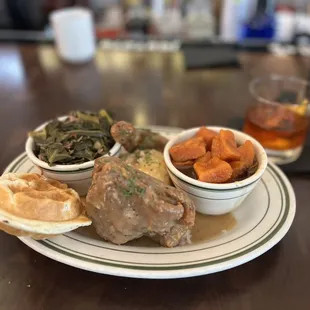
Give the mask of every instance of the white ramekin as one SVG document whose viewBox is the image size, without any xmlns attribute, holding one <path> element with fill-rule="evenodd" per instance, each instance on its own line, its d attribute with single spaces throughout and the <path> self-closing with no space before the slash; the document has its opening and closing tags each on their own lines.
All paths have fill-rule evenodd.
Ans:
<svg viewBox="0 0 310 310">
<path fill-rule="evenodd" d="M 188 194 L 195 204 L 197 211 L 204 214 L 213 215 L 219 215 L 229 213 L 238 207 L 259 182 L 267 166 L 267 156 L 265 151 L 261 144 L 251 137 L 242 132 L 228 128 L 220 127 L 206 127 L 217 132 L 218 132 L 222 129 L 230 130 L 234 133 L 237 144 L 243 144 L 246 140 L 250 140 L 253 144 L 255 149 L 257 159 L 259 164 L 257 170 L 252 176 L 241 181 L 231 183 L 219 184 L 208 183 L 196 180 L 187 176 L 174 167 L 170 159 L 169 150 L 172 146 L 188 139 L 194 136 L 200 127 L 186 130 L 170 140 L 165 147 L 164 152 L 164 158 L 170 176 L 175 186 Z"/>
<path fill-rule="evenodd" d="M 41 160 L 35 155 L 33 151 L 34 147 L 34 141 L 32 137 L 28 137 L 25 147 L 27 155 L 34 165 L 40 169 L 42 174 L 46 177 L 50 179 L 54 179 L 66 184 L 71 188 L 77 191 L 80 196 L 85 196 L 91 184 L 92 178 L 92 173 L 94 166 L 94 161 L 89 161 L 81 164 L 65 165 L 57 165 L 51 166 L 47 163 Z M 115 143 L 113 147 L 110 149 L 109 153 L 103 156 L 118 156 L 121 150 L 121 146 L 119 143 Z M 43 129 L 49 122 L 46 122 L 35 129 L 35 131 Z M 58 118 L 60 121 L 66 119 L 66 115 Z"/>
</svg>

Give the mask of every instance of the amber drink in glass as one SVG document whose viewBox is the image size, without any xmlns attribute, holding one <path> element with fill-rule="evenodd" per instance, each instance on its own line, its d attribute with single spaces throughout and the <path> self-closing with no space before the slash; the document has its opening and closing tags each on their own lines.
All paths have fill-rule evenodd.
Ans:
<svg viewBox="0 0 310 310">
<path fill-rule="evenodd" d="M 306 98 L 308 91 L 308 84 L 306 81 L 292 77 L 287 77 L 275 75 L 266 78 L 258 78 L 251 82 L 250 87 L 250 91 L 256 103 L 248 109 L 244 127 L 244 131 L 258 140 L 263 145 L 266 150 L 270 160 L 278 164 L 284 164 L 295 161 L 301 154 L 306 137 L 308 128 L 308 98 Z"/>
</svg>

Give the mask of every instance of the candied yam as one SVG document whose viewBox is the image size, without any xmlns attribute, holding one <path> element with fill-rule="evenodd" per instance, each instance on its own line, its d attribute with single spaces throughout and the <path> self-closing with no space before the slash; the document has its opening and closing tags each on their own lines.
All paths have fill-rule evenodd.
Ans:
<svg viewBox="0 0 310 310">
<path fill-rule="evenodd" d="M 235 161 L 240 159 L 240 154 L 236 146 L 236 143 L 234 139 L 234 136 L 231 136 L 232 132 L 228 131 L 221 130 L 220 135 L 215 137 L 213 140 L 211 148 L 212 157 L 217 157 L 225 161 Z"/>
<path fill-rule="evenodd" d="M 205 127 L 201 127 L 196 134 L 197 137 L 199 137 L 199 136 L 203 138 L 206 144 L 206 149 L 209 150 L 211 149 L 212 141 L 214 137 L 218 135 L 218 133 Z"/>
<path fill-rule="evenodd" d="M 201 157 L 200 157 L 195 161 L 198 162 L 205 163 L 209 161 L 212 157 L 211 154 L 211 152 L 207 152 L 206 154 Z"/>
<path fill-rule="evenodd" d="M 229 142 L 231 145 L 236 147 L 237 145 L 235 139 L 234 133 L 232 131 L 228 130 L 220 130 L 220 135 L 219 133 L 220 138 L 224 140 L 229 141 Z"/>
<path fill-rule="evenodd" d="M 239 147 L 238 150 L 241 156 L 240 159 L 241 160 L 246 164 L 246 168 L 248 168 L 253 164 L 255 156 L 255 150 L 253 145 L 251 141 L 247 140 L 244 144 Z"/>
<path fill-rule="evenodd" d="M 223 160 L 229 161 L 238 160 L 240 159 L 240 155 L 238 149 L 237 150 L 237 145 L 233 132 L 229 130 L 221 130 L 219 136 L 220 136 L 220 140 L 222 144 L 222 152 L 223 152 L 222 156 L 224 157 Z"/>
<path fill-rule="evenodd" d="M 196 159 L 202 156 L 206 153 L 205 143 L 203 138 L 201 137 L 195 137 L 188 140 L 182 142 L 171 147 L 169 151 L 170 156 L 171 156 L 173 161 L 178 162 L 184 162 L 190 160 Z"/>
<path fill-rule="evenodd" d="M 230 162 L 230 165 L 232 169 L 232 174 L 230 182 L 233 182 L 237 180 L 246 173 L 247 169 L 247 166 L 245 162 L 240 160 L 241 161 L 236 161 Z"/>
<path fill-rule="evenodd" d="M 223 161 L 216 157 L 211 158 L 207 163 L 202 163 L 196 162 L 194 165 L 194 169 L 198 177 L 198 180 L 205 182 L 212 183 L 222 183 L 226 182 L 231 178 L 232 174 L 232 168 L 227 162 Z"/>
<path fill-rule="evenodd" d="M 221 154 L 221 146 L 220 137 L 218 136 L 213 139 L 211 149 L 211 153 L 212 157 L 216 157 L 220 158 Z"/>
<path fill-rule="evenodd" d="M 172 164 L 177 168 L 183 168 L 192 167 L 194 163 L 194 160 L 189 160 L 182 162 L 178 162 L 172 161 Z"/>
</svg>

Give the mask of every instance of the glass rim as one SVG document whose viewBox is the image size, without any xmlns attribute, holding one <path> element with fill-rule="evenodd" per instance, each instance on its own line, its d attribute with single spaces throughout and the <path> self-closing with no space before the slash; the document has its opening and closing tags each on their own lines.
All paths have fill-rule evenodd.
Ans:
<svg viewBox="0 0 310 310">
<path fill-rule="evenodd" d="M 298 83 L 308 88 L 310 88 L 310 83 L 304 79 L 296 77 L 297 76 L 284 75 L 272 74 L 270 75 L 257 77 L 251 80 L 249 84 L 249 91 L 252 96 L 262 102 L 270 104 L 281 104 L 280 102 L 269 99 L 267 99 L 257 94 L 255 88 L 260 82 L 269 80 L 272 81 L 290 81 L 296 83 Z"/>
</svg>

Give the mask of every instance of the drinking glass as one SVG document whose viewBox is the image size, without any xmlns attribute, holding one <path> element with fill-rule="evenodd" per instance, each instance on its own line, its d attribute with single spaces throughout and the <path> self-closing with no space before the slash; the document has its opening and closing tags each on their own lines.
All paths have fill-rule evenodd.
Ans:
<svg viewBox="0 0 310 310">
<path fill-rule="evenodd" d="M 297 160 L 302 152 L 307 133 L 309 120 L 308 115 L 309 85 L 307 81 L 295 77 L 275 75 L 267 77 L 256 78 L 250 84 L 250 92 L 254 100 L 255 104 L 248 109 L 244 127 L 244 131 L 258 140 L 265 148 L 269 158 L 273 162 L 277 164 L 286 164 Z"/>
</svg>

